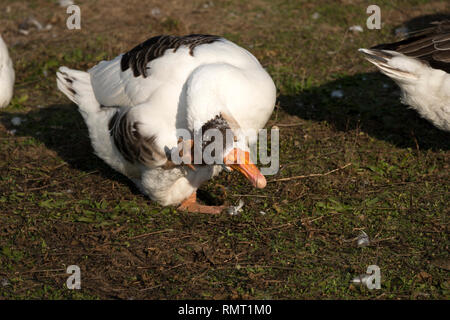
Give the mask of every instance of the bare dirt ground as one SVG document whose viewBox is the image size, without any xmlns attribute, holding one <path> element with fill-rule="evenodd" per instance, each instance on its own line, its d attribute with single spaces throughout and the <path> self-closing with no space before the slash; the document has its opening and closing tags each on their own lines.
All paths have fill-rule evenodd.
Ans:
<svg viewBox="0 0 450 320">
<path fill-rule="evenodd" d="M 54 1 L 37 0 L 23 1 L 3 0 L 0 5 L 0 32 L 9 46 L 16 72 L 15 96 L 10 106 L 0 111 L 0 299 L 346 299 L 446 299 L 450 297 L 448 223 L 450 151 L 450 135 L 435 128 L 401 103 L 396 85 L 364 61 L 356 49 L 399 39 L 394 30 L 403 24 L 414 27 L 450 11 L 448 1 L 378 1 L 382 15 L 382 29 L 367 30 L 367 1 L 291 1 L 287 0 L 265 1 L 119 1 L 115 0 L 75 1 L 81 7 L 81 30 L 68 30 L 66 26 L 67 12 Z M 55 72 L 60 65 L 84 71 L 104 59 L 110 59 L 152 36 L 163 34 L 207 33 L 221 35 L 251 51 L 271 74 L 278 88 L 277 107 L 267 127 L 280 126 L 280 169 L 263 190 L 255 190 L 236 173 L 224 173 L 201 188 L 202 197 L 211 203 L 236 203 L 241 199 L 245 201 L 244 212 L 237 216 L 210 216 L 177 212 L 174 207 L 161 207 L 142 195 L 126 178 L 115 172 L 93 155 L 86 128 L 74 105 L 56 89 Z M 381 268 L 381 290 L 371 290 L 349 282 L 374 264 Z M 82 273 L 82 290 L 68 290 L 66 268 L 70 265 L 79 265 Z M 51 30 L 30 29 L 28 35 L 19 32 L 19 25 L 31 16 Z M 369 235 L 371 242 L 366 248 L 357 247 L 355 240 L 362 230 Z M 354 25 L 362 25 L 364 32 L 348 31 Z M 13 116 L 24 120 L 18 127 L 11 123 Z M 330 96 L 336 89 L 343 93 L 341 99 Z M 295 176 L 307 177 L 274 181 Z"/>
</svg>

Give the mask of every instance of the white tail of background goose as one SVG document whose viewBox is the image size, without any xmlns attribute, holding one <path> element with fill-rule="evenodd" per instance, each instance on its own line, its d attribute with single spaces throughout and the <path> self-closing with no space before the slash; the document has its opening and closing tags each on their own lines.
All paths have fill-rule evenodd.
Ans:
<svg viewBox="0 0 450 320">
<path fill-rule="evenodd" d="M 402 90 L 402 102 L 412 107 L 423 117 L 442 130 L 450 131 L 450 21 L 435 22 L 431 27 L 413 33 L 406 39 L 398 42 L 378 45 L 370 49 L 358 49 L 365 54 L 367 60 L 377 66 L 381 72 L 394 80 Z"/>
<path fill-rule="evenodd" d="M 13 88 L 15 79 L 15 75 L 12 62 L 9 55 L 7 47 L 0 34 L 0 108 L 8 106 L 10 102 L 13 95 Z"/>
</svg>

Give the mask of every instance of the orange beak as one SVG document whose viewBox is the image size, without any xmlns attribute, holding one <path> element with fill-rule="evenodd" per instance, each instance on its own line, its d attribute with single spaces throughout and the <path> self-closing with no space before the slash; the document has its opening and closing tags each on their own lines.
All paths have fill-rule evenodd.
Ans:
<svg viewBox="0 0 450 320">
<path fill-rule="evenodd" d="M 250 162 L 250 156 L 249 152 L 234 148 L 224 157 L 224 164 L 240 172 L 251 182 L 254 187 L 259 188 L 264 188 L 267 182 L 265 178 L 256 166 L 256 165 Z"/>
</svg>

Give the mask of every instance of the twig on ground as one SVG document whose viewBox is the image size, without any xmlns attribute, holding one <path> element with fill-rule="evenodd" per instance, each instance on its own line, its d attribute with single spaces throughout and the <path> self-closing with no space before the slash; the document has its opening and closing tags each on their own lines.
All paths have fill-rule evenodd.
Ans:
<svg viewBox="0 0 450 320">
<path fill-rule="evenodd" d="M 291 127 L 304 125 L 304 123 L 289 123 L 285 124 L 279 123 L 274 124 L 279 127 Z"/>
<path fill-rule="evenodd" d="M 268 181 L 268 183 L 275 182 L 284 181 L 288 181 L 292 180 L 301 179 L 312 177 L 325 176 L 335 172 L 343 169 L 346 168 L 352 164 L 353 163 L 347 163 L 347 164 L 341 167 L 337 168 L 325 173 L 318 173 L 314 174 L 297 176 L 285 178 L 276 179 Z"/>
<path fill-rule="evenodd" d="M 169 232 L 173 232 L 175 230 L 171 229 L 164 229 L 166 230 L 162 230 L 154 232 L 147 233 L 136 236 L 129 238 L 128 239 L 128 240 L 132 240 L 148 236 L 161 233 Z"/>
<path fill-rule="evenodd" d="M 77 177 L 66 179 L 59 181 L 55 181 L 49 184 L 43 186 L 31 188 L 30 188 L 25 191 L 35 191 L 44 189 L 50 187 L 58 185 L 68 181 L 78 179 L 94 173 L 98 172 L 98 170 L 95 170 L 90 172 L 84 173 L 82 174 Z"/>
</svg>

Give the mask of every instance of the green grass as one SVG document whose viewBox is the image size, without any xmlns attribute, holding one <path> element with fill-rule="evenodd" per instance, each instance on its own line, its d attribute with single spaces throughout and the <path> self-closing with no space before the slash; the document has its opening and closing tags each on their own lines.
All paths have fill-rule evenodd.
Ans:
<svg viewBox="0 0 450 320">
<path fill-rule="evenodd" d="M 356 49 L 396 39 L 391 31 L 403 22 L 422 14 L 441 13 L 446 1 L 380 1 L 384 26 L 381 30 L 366 30 L 365 25 L 367 3 L 361 1 L 346 5 L 324 1 L 214 1 L 214 7 L 204 8 L 201 1 L 178 7 L 175 3 L 158 2 L 163 16 L 150 18 L 131 3 L 106 13 L 104 3 L 83 3 L 82 31 L 69 31 L 64 28 L 65 12 L 49 1 L 34 1 L 31 7 L 20 1 L 7 1 L 11 8 L 10 16 L 0 12 L 0 20 L 13 29 L 9 16 L 17 26 L 22 16 L 32 14 L 42 20 L 55 18 L 54 34 L 33 32 L 29 37 L 19 36 L 11 51 L 16 71 L 15 95 L 10 106 L 1 111 L 0 144 L 0 280 L 7 279 L 10 284 L 0 288 L 0 299 L 308 299 L 449 299 L 448 263 L 449 143 L 449 134 L 438 130 L 400 103 L 396 85 L 365 62 Z M 255 190 L 235 172 L 221 175 L 201 188 L 204 196 L 215 202 L 235 204 L 241 199 L 245 201 L 244 211 L 238 216 L 208 216 L 178 212 L 172 207 L 159 206 L 141 194 L 127 179 L 116 173 L 93 155 L 86 128 L 75 107 L 56 89 L 54 73 L 61 64 L 84 71 L 101 60 L 112 58 L 150 36 L 163 33 L 187 33 L 191 32 L 221 34 L 250 50 L 269 71 L 278 88 L 277 107 L 268 124 L 280 126 L 280 170 L 263 190 Z M 382 277 L 381 290 L 371 290 L 350 283 L 351 279 L 362 273 L 372 264 L 380 266 Z M 78 264 L 82 271 L 82 290 L 68 290 L 65 286 L 67 265 Z M 372 241 L 368 247 L 359 248 L 354 239 L 364 230 Z M 345 168 L 325 175 L 276 182 L 272 180 L 328 172 L 348 164 Z M 348 26 L 363 25 L 364 33 L 347 32 Z M 26 120 L 16 128 L 10 122 L 15 115 Z M 343 90 L 343 98 L 330 97 L 333 90 Z M 15 34 L 6 32 L 4 38 L 11 43 Z M 316 11 L 319 19 L 311 18 Z"/>
</svg>

